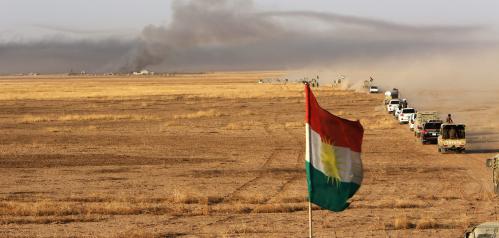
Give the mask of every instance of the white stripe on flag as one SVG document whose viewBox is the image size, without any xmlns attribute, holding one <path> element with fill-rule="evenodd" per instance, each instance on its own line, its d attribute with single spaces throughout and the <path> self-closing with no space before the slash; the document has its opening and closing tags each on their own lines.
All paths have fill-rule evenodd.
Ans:
<svg viewBox="0 0 499 238">
<path fill-rule="evenodd" d="M 362 165 L 360 157 L 360 153 L 353 151 L 349 148 L 345 147 L 334 146 L 340 178 L 342 182 L 353 182 L 360 185 L 362 181 L 363 177 L 362 170 Z M 310 163 L 310 155 L 312 158 L 312 166 L 316 169 L 327 175 L 323 164 L 321 160 L 321 143 L 322 143 L 320 135 L 312 129 L 309 130 L 309 123 L 306 124 L 307 134 L 310 133 L 309 137 L 312 143 L 306 142 L 306 161 Z M 312 150 L 310 154 L 310 149 Z"/>
</svg>

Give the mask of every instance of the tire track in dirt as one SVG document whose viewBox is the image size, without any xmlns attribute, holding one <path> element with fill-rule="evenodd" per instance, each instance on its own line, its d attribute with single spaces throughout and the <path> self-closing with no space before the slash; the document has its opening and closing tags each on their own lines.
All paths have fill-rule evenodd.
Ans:
<svg viewBox="0 0 499 238">
<path fill-rule="evenodd" d="M 289 128 L 284 128 L 284 130 L 294 142 L 295 148 L 300 148 L 297 153 L 296 160 L 295 168 L 298 168 L 300 164 L 303 164 L 303 162 L 305 154 L 304 144 L 303 146 L 298 139 L 294 136 L 292 132 L 290 132 Z M 274 193 L 274 194 L 269 197 L 265 200 L 265 204 L 272 200 L 291 187 L 292 184 L 301 177 L 301 174 L 295 174 L 284 183 L 280 186 L 278 188 Z"/>
<path fill-rule="evenodd" d="M 254 178 L 249 180 L 228 194 L 223 198 L 223 201 L 226 202 L 233 200 L 251 185 L 255 183 L 265 175 L 265 169 L 269 167 L 269 165 L 274 158 L 276 157 L 278 148 L 279 147 L 275 147 L 276 143 L 272 132 L 268 126 L 269 125 L 265 125 L 264 130 L 271 140 L 271 144 L 274 145 L 269 156 L 266 158 L 264 162 L 258 169 L 257 175 Z"/>
<path fill-rule="evenodd" d="M 227 203 L 235 200 L 246 190 L 252 185 L 257 183 L 258 180 L 265 178 L 266 170 L 274 159 L 275 159 L 278 151 L 279 151 L 279 147 L 275 146 L 276 142 L 273 135 L 274 134 L 267 124 L 263 127 L 265 132 L 271 139 L 271 144 L 274 145 L 269 156 L 265 160 L 263 164 L 259 166 L 257 174 L 254 178 L 247 181 L 243 184 L 224 197 L 222 203 Z M 212 225 L 221 224 L 233 219 L 236 215 L 228 215 L 228 216 L 218 219 L 212 222 L 207 225 Z M 275 116 L 274 119 L 275 121 Z"/>
</svg>

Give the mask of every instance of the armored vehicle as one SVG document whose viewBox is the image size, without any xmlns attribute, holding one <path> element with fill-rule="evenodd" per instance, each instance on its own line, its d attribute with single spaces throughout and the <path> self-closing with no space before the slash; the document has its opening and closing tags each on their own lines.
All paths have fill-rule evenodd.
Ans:
<svg viewBox="0 0 499 238">
<path fill-rule="evenodd" d="M 448 151 L 460 152 L 461 153 L 465 151 L 466 141 L 465 125 L 461 124 L 443 123 L 440 128 L 440 132 L 437 139 L 438 145 L 438 151 L 444 153 Z"/>
</svg>

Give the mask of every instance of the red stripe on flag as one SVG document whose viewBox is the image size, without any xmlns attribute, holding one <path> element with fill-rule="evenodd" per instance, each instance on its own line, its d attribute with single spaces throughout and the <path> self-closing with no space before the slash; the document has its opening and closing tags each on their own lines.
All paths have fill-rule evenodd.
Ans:
<svg viewBox="0 0 499 238">
<path fill-rule="evenodd" d="M 359 121 L 352 121 L 338 117 L 321 108 L 318 103 L 309 86 L 305 84 L 306 110 L 306 121 L 312 129 L 320 135 L 322 139 L 336 146 L 347 147 L 354 151 L 361 152 L 362 142 L 364 129 L 363 128 Z"/>
</svg>

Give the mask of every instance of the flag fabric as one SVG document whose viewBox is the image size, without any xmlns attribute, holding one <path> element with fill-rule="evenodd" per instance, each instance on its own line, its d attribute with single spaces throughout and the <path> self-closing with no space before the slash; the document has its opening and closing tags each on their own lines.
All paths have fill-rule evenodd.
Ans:
<svg viewBox="0 0 499 238">
<path fill-rule="evenodd" d="M 306 107 L 306 129 L 307 133 L 306 154 L 306 167 L 309 197 L 309 201 L 325 209 L 337 212 L 345 210 L 349 205 L 348 201 L 356 192 L 360 187 L 363 177 L 363 170 L 360 156 L 363 136 L 363 128 L 359 121 L 351 121 L 336 116 L 321 108 L 318 103 L 309 86 L 305 85 Z"/>
</svg>

